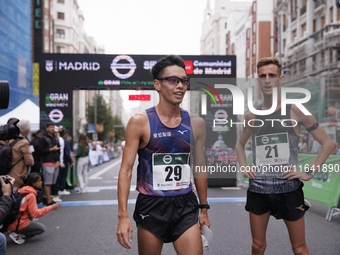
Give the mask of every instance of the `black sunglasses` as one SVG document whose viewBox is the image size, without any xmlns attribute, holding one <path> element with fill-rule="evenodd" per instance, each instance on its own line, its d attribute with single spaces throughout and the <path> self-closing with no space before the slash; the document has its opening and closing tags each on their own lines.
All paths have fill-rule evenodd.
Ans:
<svg viewBox="0 0 340 255">
<path fill-rule="evenodd" d="M 159 78 L 156 80 L 166 80 L 168 81 L 170 85 L 176 85 L 180 82 L 184 85 L 188 86 L 190 83 L 190 78 L 187 77 L 181 78 L 175 76 L 172 76 L 168 77 Z"/>
</svg>

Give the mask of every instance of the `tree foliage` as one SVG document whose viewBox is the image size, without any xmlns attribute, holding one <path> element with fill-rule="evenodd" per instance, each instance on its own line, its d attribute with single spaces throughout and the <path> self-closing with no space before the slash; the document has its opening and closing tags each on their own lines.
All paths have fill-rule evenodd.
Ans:
<svg viewBox="0 0 340 255">
<path fill-rule="evenodd" d="M 119 140 L 125 140 L 125 127 L 124 127 L 122 122 L 120 118 L 118 116 L 114 116 L 113 121 L 114 119 L 114 126 L 122 126 L 120 127 L 114 127 L 115 133 L 115 142 L 117 142 Z"/>
<path fill-rule="evenodd" d="M 108 106 L 102 96 L 102 95 L 98 94 L 97 97 L 97 123 L 103 123 L 104 125 L 104 130 L 102 133 L 98 133 L 98 140 L 103 141 L 107 140 L 109 135 L 109 131 L 113 130 L 114 123 L 114 119 L 111 113 L 110 107 Z M 87 108 L 86 113 L 87 123 L 94 123 L 94 105 L 87 104 Z M 85 128 L 87 131 L 87 124 Z"/>
</svg>

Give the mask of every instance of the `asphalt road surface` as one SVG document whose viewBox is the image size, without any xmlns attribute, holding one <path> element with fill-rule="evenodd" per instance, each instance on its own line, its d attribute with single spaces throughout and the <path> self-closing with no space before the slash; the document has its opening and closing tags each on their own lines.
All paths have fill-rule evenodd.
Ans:
<svg viewBox="0 0 340 255">
<path fill-rule="evenodd" d="M 14 255 L 41 255 L 51 255 L 106 254 L 123 255 L 138 254 L 136 234 L 136 226 L 132 218 L 135 199 L 138 193 L 135 189 L 136 169 L 134 169 L 133 177 L 129 200 L 128 211 L 134 228 L 132 246 L 131 250 L 124 249 L 117 241 L 116 230 L 118 221 L 117 214 L 118 210 L 117 203 L 117 184 L 120 159 L 116 159 L 93 168 L 89 173 L 89 192 L 85 194 L 78 194 L 73 189 L 70 195 L 62 197 L 61 209 L 57 211 L 52 211 L 37 220 L 46 226 L 46 232 L 27 241 L 21 245 L 17 245 L 7 236 L 7 255 Z M 220 255 L 230 254 L 234 255 L 251 254 L 251 238 L 248 215 L 244 208 L 245 204 L 246 188 L 208 188 L 208 195 L 211 207 L 209 214 L 213 239 L 209 249 L 205 254 Z M 310 201 L 312 206 L 306 214 L 305 218 L 306 224 L 306 238 L 310 254 L 315 255 L 340 255 L 340 217 L 336 218 L 329 222 L 325 220 L 328 208 L 320 204 Z M 282 220 L 276 220 L 271 216 L 267 232 L 267 247 L 265 255 L 278 255 L 292 254 L 289 238 L 285 225 Z M 162 254 L 167 255 L 176 254 L 171 244 L 164 244 Z"/>
</svg>

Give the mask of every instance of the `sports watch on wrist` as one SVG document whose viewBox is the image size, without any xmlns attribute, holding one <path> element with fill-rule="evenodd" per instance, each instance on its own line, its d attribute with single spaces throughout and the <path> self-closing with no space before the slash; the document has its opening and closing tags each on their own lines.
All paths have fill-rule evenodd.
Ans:
<svg viewBox="0 0 340 255">
<path fill-rule="evenodd" d="M 206 208 L 206 209 L 210 209 L 210 205 L 208 203 L 206 204 L 199 204 L 199 208 L 201 209 Z"/>
<path fill-rule="evenodd" d="M 315 179 L 316 175 L 312 169 L 308 169 L 304 172 L 306 173 L 307 173 L 307 174 L 312 176 L 313 179 L 314 177 Z"/>
</svg>

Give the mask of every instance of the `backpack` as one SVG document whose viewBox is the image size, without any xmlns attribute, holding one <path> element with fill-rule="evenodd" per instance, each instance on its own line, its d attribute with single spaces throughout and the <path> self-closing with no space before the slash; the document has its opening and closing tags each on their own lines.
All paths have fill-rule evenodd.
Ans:
<svg viewBox="0 0 340 255">
<path fill-rule="evenodd" d="M 9 213 L 5 219 L 2 226 L 0 226 L 0 232 L 6 232 L 9 225 L 12 223 L 19 217 L 19 219 L 16 227 L 16 231 L 18 230 L 20 219 L 23 213 L 20 213 L 20 208 L 22 201 L 22 200 L 28 193 L 19 194 L 17 190 L 16 192 L 12 193 L 11 196 L 13 200 L 13 204 L 12 205 Z"/>
<path fill-rule="evenodd" d="M 4 175 L 8 174 L 11 169 L 21 160 L 23 159 L 23 157 L 18 160 L 13 166 L 12 163 L 12 158 L 13 154 L 12 152 L 12 148 L 16 142 L 20 141 L 19 140 L 15 140 L 8 146 L 4 146 L 3 149 L 0 150 L 0 175 Z"/>
</svg>

